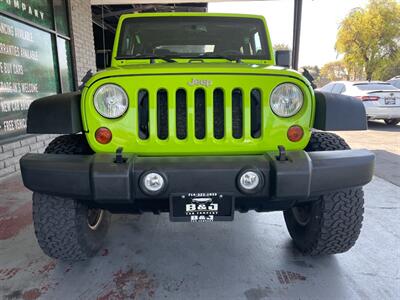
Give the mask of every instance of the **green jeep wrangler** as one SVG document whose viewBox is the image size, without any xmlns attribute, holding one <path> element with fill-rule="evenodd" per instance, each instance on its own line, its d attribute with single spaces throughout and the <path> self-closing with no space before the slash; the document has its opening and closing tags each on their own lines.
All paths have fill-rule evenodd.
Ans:
<svg viewBox="0 0 400 300">
<path fill-rule="evenodd" d="M 33 216 L 35 231 L 40 246 L 47 255 L 61 260 L 82 260 L 94 255 L 100 248 L 110 222 L 110 213 L 119 213 L 168 212 L 171 221 L 192 222 L 233 221 L 235 211 L 246 212 L 253 210 L 257 212 L 283 211 L 288 230 L 297 248 L 304 254 L 321 255 L 345 252 L 353 246 L 359 235 L 363 217 L 363 193 L 361 187 L 372 180 L 375 156 L 367 150 L 351 150 L 343 139 L 325 130 L 366 130 L 366 114 L 361 101 L 345 96 L 314 91 L 309 81 L 300 73 L 289 69 L 290 51 L 273 51 L 265 20 L 261 16 L 195 13 L 159 14 L 130 14 L 121 17 L 116 34 L 111 67 L 92 76 L 85 84 L 81 92 L 51 96 L 33 102 L 28 113 L 28 134 L 63 134 L 50 143 L 44 154 L 27 154 L 20 161 L 24 185 L 33 191 Z"/>
</svg>

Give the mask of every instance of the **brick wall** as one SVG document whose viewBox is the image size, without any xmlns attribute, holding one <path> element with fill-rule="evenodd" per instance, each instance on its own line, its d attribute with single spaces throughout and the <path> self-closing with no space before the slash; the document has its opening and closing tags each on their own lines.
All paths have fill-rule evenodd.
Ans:
<svg viewBox="0 0 400 300">
<path fill-rule="evenodd" d="M 72 40 L 74 52 L 75 68 L 75 73 L 78 85 L 78 87 L 81 83 L 81 79 L 86 75 L 87 71 L 91 69 L 94 74 L 96 71 L 96 64 L 92 18 L 90 0 L 70 0 L 69 2 Z"/>
<path fill-rule="evenodd" d="M 19 161 L 22 156 L 27 153 L 42 153 L 47 145 L 56 135 L 39 135 L 37 136 L 30 136 L 26 138 L 6 144 L 0 146 L 0 178 L 12 174 L 20 170 Z"/>
</svg>

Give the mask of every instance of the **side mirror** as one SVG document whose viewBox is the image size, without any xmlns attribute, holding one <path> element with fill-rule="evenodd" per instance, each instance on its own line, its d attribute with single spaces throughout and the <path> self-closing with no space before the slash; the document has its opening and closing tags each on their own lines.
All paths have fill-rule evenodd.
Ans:
<svg viewBox="0 0 400 300">
<path fill-rule="evenodd" d="M 279 66 L 287 68 L 290 68 L 291 64 L 291 51 L 289 50 L 277 50 L 276 52 L 275 50 L 275 55 L 276 65 Z"/>
</svg>

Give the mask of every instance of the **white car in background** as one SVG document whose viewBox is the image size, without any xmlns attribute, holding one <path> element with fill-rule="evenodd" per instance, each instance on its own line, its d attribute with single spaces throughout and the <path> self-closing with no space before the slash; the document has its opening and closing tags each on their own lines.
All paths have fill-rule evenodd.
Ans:
<svg viewBox="0 0 400 300">
<path fill-rule="evenodd" d="M 338 81 L 336 82 L 332 82 L 319 89 L 321 91 L 347 95 L 355 97 L 363 101 L 366 111 L 368 119 L 383 119 L 387 125 L 397 125 L 400 121 L 400 90 L 392 85 L 388 82 L 372 81 L 358 82 Z"/>
<path fill-rule="evenodd" d="M 397 88 L 399 88 L 400 90 L 400 76 L 396 76 L 391 79 L 387 81 L 389 83 Z"/>
</svg>

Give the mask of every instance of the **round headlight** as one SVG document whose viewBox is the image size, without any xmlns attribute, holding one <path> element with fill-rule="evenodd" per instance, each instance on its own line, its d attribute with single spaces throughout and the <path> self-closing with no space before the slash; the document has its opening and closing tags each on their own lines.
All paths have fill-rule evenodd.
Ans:
<svg viewBox="0 0 400 300">
<path fill-rule="evenodd" d="M 303 105 L 303 94 L 299 87 L 293 84 L 289 83 L 285 83 L 276 87 L 273 91 L 271 95 L 270 101 L 270 105 L 273 112 L 277 115 L 281 117 L 289 117 L 293 116 L 298 113 L 301 109 Z"/>
<path fill-rule="evenodd" d="M 117 118 L 122 116 L 126 111 L 128 107 L 128 97 L 125 91 L 120 87 L 116 85 L 112 84 L 106 84 L 98 88 L 94 96 L 94 105 L 98 113 L 104 117 L 114 119 L 112 118 Z"/>
</svg>

